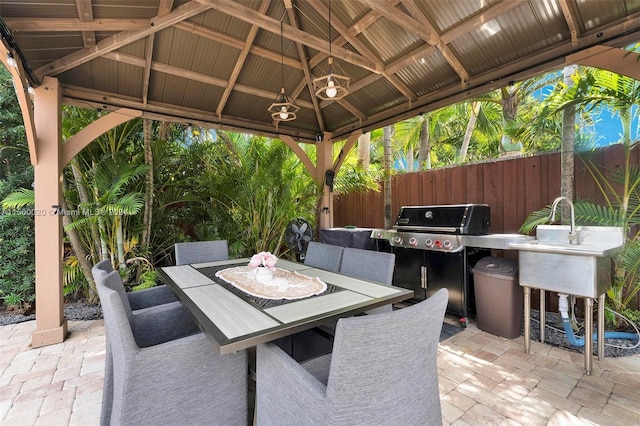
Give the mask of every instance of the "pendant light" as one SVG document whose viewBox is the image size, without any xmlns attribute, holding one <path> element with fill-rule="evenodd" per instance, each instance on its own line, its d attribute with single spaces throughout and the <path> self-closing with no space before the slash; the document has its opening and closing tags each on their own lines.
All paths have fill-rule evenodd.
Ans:
<svg viewBox="0 0 640 426">
<path fill-rule="evenodd" d="M 300 108 L 292 103 L 289 97 L 287 96 L 284 85 L 284 63 L 283 30 L 283 24 L 281 20 L 280 24 L 281 46 L 281 72 L 282 86 L 280 92 L 276 97 L 274 101 L 268 109 L 271 114 L 273 120 L 278 122 L 291 121 L 296 119 L 296 113 Z"/>
<path fill-rule="evenodd" d="M 331 44 L 332 40 L 331 31 L 331 0 L 329 0 L 329 38 L 329 56 L 327 62 L 326 75 L 314 79 L 313 83 L 316 96 L 324 100 L 338 100 L 344 97 L 348 94 L 348 88 L 351 79 L 335 71 L 341 71 L 335 62 L 331 52 Z"/>
</svg>

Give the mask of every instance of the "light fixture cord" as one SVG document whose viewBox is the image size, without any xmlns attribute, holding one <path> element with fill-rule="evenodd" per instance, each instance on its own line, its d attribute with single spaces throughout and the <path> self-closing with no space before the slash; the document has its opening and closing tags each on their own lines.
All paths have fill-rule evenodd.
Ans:
<svg viewBox="0 0 640 426">
<path fill-rule="evenodd" d="M 281 43 L 281 74 L 282 86 L 284 89 L 284 52 L 283 31 L 283 23 L 281 19 L 280 23 Z M 284 93 L 283 96 L 284 98 Z"/>
<path fill-rule="evenodd" d="M 329 0 L 329 17 L 328 21 L 329 25 L 329 32 L 328 30 L 329 36 L 329 55 L 331 58 L 332 54 L 331 45 L 332 40 L 331 21 L 331 0 Z"/>
</svg>

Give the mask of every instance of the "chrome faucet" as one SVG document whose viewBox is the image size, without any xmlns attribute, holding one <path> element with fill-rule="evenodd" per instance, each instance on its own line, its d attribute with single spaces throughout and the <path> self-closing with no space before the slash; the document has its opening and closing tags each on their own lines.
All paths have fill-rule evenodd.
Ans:
<svg viewBox="0 0 640 426">
<path fill-rule="evenodd" d="M 570 244 L 579 244 L 579 232 L 576 228 L 575 223 L 575 213 L 574 206 L 572 202 L 568 197 L 560 196 L 554 200 L 549 218 L 551 222 L 555 221 L 555 214 L 558 204 L 563 200 L 570 206 L 571 218 L 571 225 L 570 232 L 568 238 Z"/>
</svg>

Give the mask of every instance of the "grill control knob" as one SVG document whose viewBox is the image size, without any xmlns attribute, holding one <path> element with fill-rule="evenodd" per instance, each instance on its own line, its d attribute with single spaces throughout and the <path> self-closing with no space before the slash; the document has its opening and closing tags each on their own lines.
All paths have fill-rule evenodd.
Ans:
<svg viewBox="0 0 640 426">
<path fill-rule="evenodd" d="M 447 240 L 443 242 L 443 247 L 446 249 L 451 249 L 453 245 L 453 243 L 449 240 Z"/>
<path fill-rule="evenodd" d="M 442 246 L 442 241 L 438 240 L 435 240 L 434 245 L 435 248 L 441 248 Z"/>
<path fill-rule="evenodd" d="M 409 239 L 409 244 L 412 246 L 417 246 L 418 244 L 417 238 L 413 237 Z"/>
<path fill-rule="evenodd" d="M 433 240 L 429 239 L 426 239 L 425 244 L 425 246 L 430 248 L 431 247 L 433 246 Z"/>
<path fill-rule="evenodd" d="M 393 241 L 397 244 L 401 244 L 402 242 L 402 237 L 398 236 L 397 236 L 393 238 Z"/>
</svg>

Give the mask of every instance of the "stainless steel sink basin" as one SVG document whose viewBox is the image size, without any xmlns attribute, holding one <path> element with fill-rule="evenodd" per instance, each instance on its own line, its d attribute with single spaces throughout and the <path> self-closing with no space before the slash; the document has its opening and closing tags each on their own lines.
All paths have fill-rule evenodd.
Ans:
<svg viewBox="0 0 640 426">
<path fill-rule="evenodd" d="M 621 249 L 624 243 L 623 228 L 590 226 L 576 227 L 579 244 L 571 244 L 569 239 L 570 227 L 562 225 L 544 225 L 537 228 L 536 240 L 510 243 L 510 248 L 519 250 L 519 271 L 520 285 L 584 297 L 595 298 L 607 291 L 611 282 L 611 254 Z"/>
</svg>

